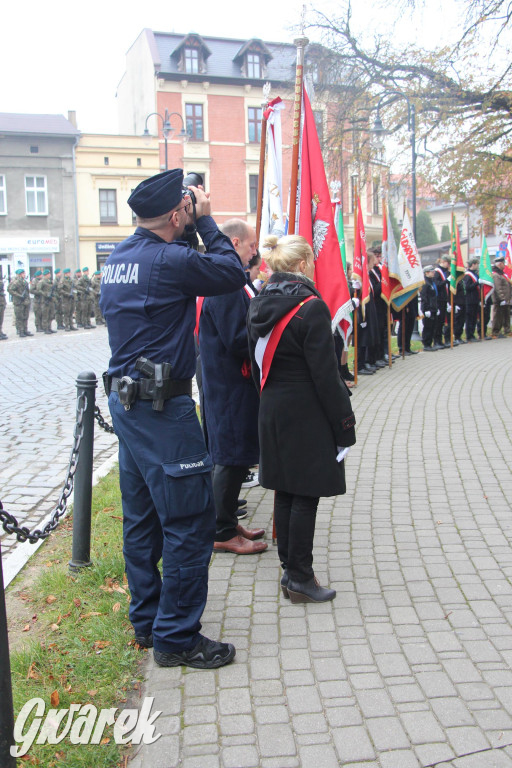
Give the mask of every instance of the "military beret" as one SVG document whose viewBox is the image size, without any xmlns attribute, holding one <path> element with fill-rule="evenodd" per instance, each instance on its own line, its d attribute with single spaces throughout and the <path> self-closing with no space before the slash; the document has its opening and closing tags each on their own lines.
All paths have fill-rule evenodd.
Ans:
<svg viewBox="0 0 512 768">
<path fill-rule="evenodd" d="M 178 206 L 183 196 L 183 169 L 173 169 L 156 175 L 140 183 L 133 191 L 128 199 L 128 204 L 137 216 L 144 218 L 154 218 L 170 211 Z"/>
<path fill-rule="evenodd" d="M 26 273 L 24 272 L 26 271 L 22 268 L 19 269 L 15 271 L 16 272 L 14 273 L 18 275 Z"/>
<path fill-rule="evenodd" d="M 81 269 L 79 268 L 75 270 L 75 274 L 77 274 L 81 273 Z"/>
<path fill-rule="evenodd" d="M 34 274 L 34 277 L 38 277 L 42 275 L 42 271 L 41 270 L 37 270 Z"/>
<path fill-rule="evenodd" d="M 82 269 L 82 272 L 88 272 L 89 270 L 90 269 L 86 266 L 85 265 Z"/>
<path fill-rule="evenodd" d="M 70 268 L 64 268 L 63 271 L 64 274 L 67 274 L 71 272 Z"/>
<path fill-rule="evenodd" d="M 60 268 L 56 268 L 58 269 L 55 269 L 54 273 L 55 275 L 60 273 L 61 272 Z"/>
<path fill-rule="evenodd" d="M 92 274 L 97 275 L 101 275 L 101 271 L 99 270 L 97 270 Z"/>
<path fill-rule="evenodd" d="M 43 276 L 50 274 L 51 274 L 51 270 L 47 268 L 43 270 Z"/>
</svg>

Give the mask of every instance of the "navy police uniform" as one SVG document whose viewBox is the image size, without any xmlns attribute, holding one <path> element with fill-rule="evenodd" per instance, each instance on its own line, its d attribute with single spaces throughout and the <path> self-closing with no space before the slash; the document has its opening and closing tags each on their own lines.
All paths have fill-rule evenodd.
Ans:
<svg viewBox="0 0 512 768">
<path fill-rule="evenodd" d="M 230 240 L 219 231 L 212 217 L 202 215 L 196 222 L 207 253 L 201 254 L 182 241 L 167 242 L 150 230 L 138 226 L 134 234 L 118 245 L 106 261 L 102 279 L 100 306 L 107 323 L 111 350 L 109 369 L 109 406 L 119 443 L 119 465 L 123 512 L 124 557 L 131 595 L 130 616 L 137 637 L 153 635 L 154 650 L 167 654 L 194 648 L 198 640 L 207 593 L 208 568 L 214 540 L 215 518 L 211 486 L 211 461 L 207 452 L 190 387 L 195 370 L 194 333 L 196 297 L 216 295 L 238 290 L 245 284 L 245 273 Z M 157 217 L 179 205 L 183 172 L 171 171 L 157 176 L 153 189 L 140 184 L 127 202 L 143 218 Z M 133 378 L 139 396 L 126 407 L 121 403 L 122 385 L 119 380 L 126 376 Z M 136 360 L 142 356 L 154 364 L 155 379 L 144 382 L 147 371 L 136 370 Z M 157 401 L 146 398 L 163 370 L 163 400 Z M 156 566 L 163 557 L 163 578 Z"/>
</svg>

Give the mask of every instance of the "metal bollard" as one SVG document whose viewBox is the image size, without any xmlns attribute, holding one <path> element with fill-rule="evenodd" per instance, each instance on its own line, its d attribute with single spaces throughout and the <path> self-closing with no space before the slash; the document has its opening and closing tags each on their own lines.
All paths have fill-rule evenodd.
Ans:
<svg viewBox="0 0 512 768">
<path fill-rule="evenodd" d="M 94 372 L 86 371 L 79 374 L 76 381 L 78 399 L 83 393 L 88 401 L 83 418 L 83 435 L 79 450 L 79 459 L 74 478 L 73 532 L 72 551 L 72 558 L 69 564 L 70 570 L 76 571 L 83 567 L 91 566 L 90 555 L 91 524 L 92 488 L 94 426 L 95 392 L 97 385 L 97 379 Z"/>
<path fill-rule="evenodd" d="M 10 748 L 14 743 L 14 718 L 10 661 L 9 652 L 6 610 L 1 550 L 0 543 L 0 700 L 2 704 L 0 708 L 0 765 L 4 768 L 16 768 L 16 758 L 10 755 Z"/>
</svg>

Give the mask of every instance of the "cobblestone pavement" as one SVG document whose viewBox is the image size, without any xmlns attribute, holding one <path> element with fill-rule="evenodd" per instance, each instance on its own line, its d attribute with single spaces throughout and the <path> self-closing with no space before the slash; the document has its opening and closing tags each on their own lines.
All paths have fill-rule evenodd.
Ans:
<svg viewBox="0 0 512 768">
<path fill-rule="evenodd" d="M 407 358 L 389 369 L 362 380 L 354 395 L 358 441 L 347 460 L 348 494 L 320 501 L 314 563 L 321 582 L 338 589 L 334 603 L 293 607 L 280 593 L 278 556 L 274 547 L 259 556 L 214 555 L 210 571 L 210 588 L 203 629 L 206 635 L 234 642 L 238 651 L 234 664 L 216 671 L 157 668 L 147 652 L 145 696 L 155 696 L 153 711 L 162 710 L 155 729 L 164 735 L 152 745 L 143 745 L 130 762 L 130 768 L 393 768 L 512 768 L 512 501 L 511 444 L 512 338 Z M 265 527 L 271 538 L 272 493 L 258 487 L 248 491 L 249 523 Z"/>
<path fill-rule="evenodd" d="M 12 305 L 7 308 L 3 328 L 9 340 L 0 342 L 0 454 L 1 458 L 0 481 L 0 498 L 6 510 L 15 516 L 21 524 L 36 528 L 54 510 L 65 480 L 73 441 L 73 431 L 76 419 L 76 378 L 81 371 L 94 371 L 99 379 L 95 400 L 106 419 L 110 422 L 107 402 L 101 382 L 101 374 L 108 366 L 109 350 L 106 327 L 69 333 L 61 331 L 51 336 L 38 333 L 30 338 L 18 338 L 12 323 Z M 95 469 L 117 450 L 117 438 L 95 425 L 94 462 Z M 1 542 L 4 568 L 21 548 L 33 549 L 30 543 L 17 543 L 15 537 L 2 532 Z M 35 333 L 32 312 L 29 330 Z"/>
</svg>

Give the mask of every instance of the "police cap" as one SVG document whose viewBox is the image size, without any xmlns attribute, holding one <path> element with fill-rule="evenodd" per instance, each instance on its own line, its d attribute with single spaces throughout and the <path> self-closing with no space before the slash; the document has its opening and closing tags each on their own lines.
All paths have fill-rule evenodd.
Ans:
<svg viewBox="0 0 512 768">
<path fill-rule="evenodd" d="M 502 256 L 498 256 L 494 259 L 494 263 L 500 263 L 505 262 L 505 258 Z"/>
<path fill-rule="evenodd" d="M 156 175 L 140 183 L 133 191 L 128 200 L 128 204 L 137 216 L 148 219 L 157 217 L 172 210 L 178 206 L 183 196 L 183 169 L 173 169 Z"/>
</svg>

